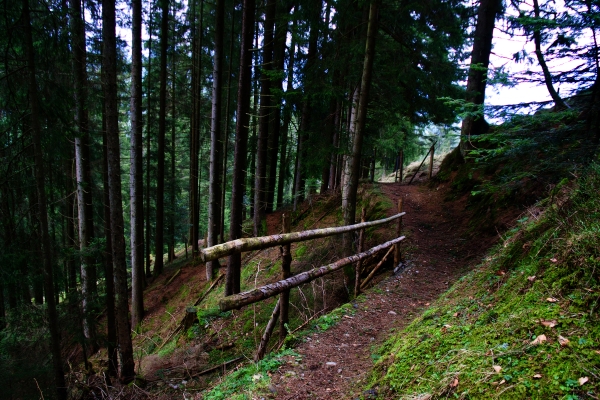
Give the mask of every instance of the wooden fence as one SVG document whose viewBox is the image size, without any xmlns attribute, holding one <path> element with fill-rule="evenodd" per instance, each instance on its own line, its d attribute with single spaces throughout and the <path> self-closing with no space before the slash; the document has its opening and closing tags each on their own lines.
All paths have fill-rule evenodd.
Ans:
<svg viewBox="0 0 600 400">
<path fill-rule="evenodd" d="M 227 311 L 264 300 L 279 294 L 280 296 L 260 343 L 255 359 L 262 359 L 266 351 L 266 346 L 279 317 L 280 323 L 280 340 L 284 339 L 287 333 L 287 328 L 289 304 L 289 293 L 290 289 L 312 281 L 318 278 L 331 273 L 351 264 L 355 264 L 355 297 L 359 294 L 366 286 L 393 250 L 395 266 L 399 263 L 401 254 L 399 244 L 405 237 L 400 235 L 402 224 L 402 218 L 406 213 L 402 211 L 403 207 L 402 198 L 398 203 L 398 213 L 390 217 L 374 221 L 365 221 L 366 210 L 362 209 L 361 222 L 353 225 L 310 230 L 290 233 L 290 222 L 287 216 L 283 214 L 283 234 L 251 238 L 238 239 L 203 249 L 200 255 L 204 262 L 238 253 L 281 246 L 282 268 L 282 280 L 245 292 L 225 297 L 219 301 L 220 311 Z M 358 253 L 339 260 L 331 264 L 323 266 L 292 276 L 290 269 L 292 259 L 290 249 L 290 244 L 355 231 L 359 231 Z M 382 225 L 396 220 L 396 238 L 364 251 L 364 232 L 366 228 Z M 389 249 L 363 282 L 360 282 L 362 261 L 367 258 L 385 249 Z"/>
</svg>

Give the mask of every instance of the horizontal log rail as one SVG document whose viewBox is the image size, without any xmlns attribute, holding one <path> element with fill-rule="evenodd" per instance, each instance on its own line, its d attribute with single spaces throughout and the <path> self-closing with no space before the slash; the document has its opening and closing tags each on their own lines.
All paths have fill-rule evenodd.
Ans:
<svg viewBox="0 0 600 400">
<path fill-rule="evenodd" d="M 238 239 L 203 249 L 200 254 L 202 261 L 207 262 L 233 254 L 255 250 L 263 249 L 276 246 L 305 241 L 313 239 L 326 237 L 342 233 L 350 232 L 387 223 L 402 217 L 406 212 L 401 212 L 393 216 L 384 219 L 343 226 L 318 229 L 290 233 L 259 237 Z"/>
<path fill-rule="evenodd" d="M 220 299 L 219 306 L 222 312 L 234 309 L 267 299 L 299 285 L 310 282 L 320 277 L 333 272 L 361 260 L 404 240 L 406 236 L 402 236 L 372 248 L 364 252 L 353 255 L 339 260 L 331 264 L 323 266 L 304 272 L 283 280 L 257 288 L 253 290 L 230 296 Z M 388 222 L 405 214 L 401 213 L 386 220 L 375 221 L 378 222 L 383 221 Z M 346 227 L 353 227 L 365 224 L 357 224 Z M 275 235 L 279 237 L 284 235 Z"/>
</svg>

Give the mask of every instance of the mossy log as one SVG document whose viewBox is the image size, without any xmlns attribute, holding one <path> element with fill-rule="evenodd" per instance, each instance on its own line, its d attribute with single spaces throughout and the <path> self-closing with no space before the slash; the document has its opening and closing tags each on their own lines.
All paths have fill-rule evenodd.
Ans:
<svg viewBox="0 0 600 400">
<path fill-rule="evenodd" d="M 226 297 L 220 300 L 219 307 L 222 312 L 239 308 L 246 305 L 261 301 L 274 296 L 299 285 L 310 282 L 320 277 L 328 274 L 361 260 L 404 240 L 405 236 L 402 236 L 365 251 L 339 260 L 331 264 L 317 268 L 298 274 L 287 279 L 263 286 L 253 290 Z"/>
<path fill-rule="evenodd" d="M 315 239 L 353 231 L 383 224 L 393 221 L 403 216 L 406 213 L 400 213 L 390 217 L 376 221 L 372 221 L 351 225 L 319 229 L 260 237 L 238 239 L 204 249 L 200 253 L 202 261 L 206 262 L 237 253 L 263 249 L 271 247 Z"/>
</svg>

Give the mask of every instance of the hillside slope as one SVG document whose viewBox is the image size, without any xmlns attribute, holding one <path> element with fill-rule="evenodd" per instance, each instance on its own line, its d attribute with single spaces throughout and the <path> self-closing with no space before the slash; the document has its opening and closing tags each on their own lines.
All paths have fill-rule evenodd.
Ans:
<svg viewBox="0 0 600 400">
<path fill-rule="evenodd" d="M 600 166 L 594 164 L 582 172 L 573 187 L 556 187 L 549 198 L 528 209 L 518 221 L 518 225 L 507 233 L 499 245 L 478 268 L 463 278 L 408 327 L 392 337 L 378 351 L 381 356 L 372 375 L 368 393 L 376 398 L 417 398 L 422 399 L 456 397 L 461 398 L 597 398 L 600 391 L 600 323 L 598 313 L 600 294 Z"/>
</svg>

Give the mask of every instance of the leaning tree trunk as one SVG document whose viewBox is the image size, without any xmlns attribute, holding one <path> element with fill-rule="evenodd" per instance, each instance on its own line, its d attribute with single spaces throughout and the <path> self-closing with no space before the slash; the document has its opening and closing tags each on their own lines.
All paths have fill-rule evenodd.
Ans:
<svg viewBox="0 0 600 400">
<path fill-rule="evenodd" d="M 255 0 L 244 0 L 243 8 L 238 89 L 235 149 L 234 150 L 234 166 L 232 183 L 230 229 L 229 240 L 234 240 L 242 237 L 243 198 L 244 194 L 246 174 L 246 165 L 250 103 L 252 72 L 252 46 L 254 30 L 254 20 Z M 241 254 L 234 254 L 229 257 L 228 261 L 225 294 L 228 295 L 240 293 Z"/>
<path fill-rule="evenodd" d="M 169 25 L 168 21 L 169 15 L 169 0 L 161 0 L 162 15 L 160 35 L 160 45 L 161 49 L 160 64 L 159 114 L 158 138 L 157 173 L 156 220 L 155 249 L 155 263 L 154 274 L 157 275 L 161 274 L 164 266 L 163 258 L 164 246 L 164 215 L 165 161 L 166 110 L 167 72 L 167 60 L 168 38 Z"/>
<path fill-rule="evenodd" d="M 48 228 L 48 218 L 45 188 L 45 178 L 41 134 L 40 115 L 37 95 L 38 91 L 36 77 L 34 48 L 31 25 L 29 5 L 29 0 L 23 0 L 23 19 L 28 76 L 28 91 L 31 115 L 30 120 L 33 143 L 35 179 L 38 202 L 38 215 L 41 234 L 41 245 L 43 257 L 44 275 L 44 288 L 46 299 L 48 318 L 48 324 L 51 341 L 51 351 L 53 364 L 55 384 L 57 389 L 57 395 L 60 400 L 67 399 L 67 391 L 65 383 L 60 346 L 60 332 L 58 324 L 58 317 L 54 293 L 53 268 L 50 238 Z"/>
<path fill-rule="evenodd" d="M 127 269 L 125 249 L 124 228 L 120 172 L 120 150 L 118 126 L 118 103 L 116 45 L 115 18 L 115 0 L 103 0 L 102 8 L 103 28 L 103 65 L 104 75 L 106 126 L 108 170 L 109 196 L 111 225 L 112 252 L 114 269 L 115 297 L 115 305 L 118 336 L 118 345 L 121 362 L 119 376 L 122 382 L 127 383 L 133 380 L 135 373 L 128 302 Z"/>
<path fill-rule="evenodd" d="M 359 176 L 360 161 L 367 113 L 367 109 L 372 73 L 373 62 L 375 53 L 375 39 L 377 31 L 378 11 L 378 0 L 372 0 L 370 6 L 365 53 L 358 105 L 354 133 L 352 148 L 352 153 L 348 160 L 348 169 L 346 197 L 346 201 L 343 208 L 344 218 L 344 223 L 347 225 L 353 224 L 355 220 L 356 205 Z M 345 235 L 344 246 L 345 250 L 348 255 L 352 252 L 351 243 L 347 235 Z"/>
<path fill-rule="evenodd" d="M 216 0 L 215 29 L 215 43 L 213 63 L 213 77 L 211 123 L 210 177 L 209 194 L 208 239 L 207 246 L 212 246 L 217 244 L 220 231 L 221 210 L 222 170 L 222 136 L 221 132 L 222 80 L 223 43 L 224 19 L 224 0 Z M 206 264 L 206 276 L 209 281 L 213 279 L 215 272 L 219 265 L 217 260 Z"/>
<path fill-rule="evenodd" d="M 546 63 L 541 48 L 541 33 L 539 27 L 534 27 L 533 34 L 536 56 L 539 64 L 542 69 L 546 86 L 549 93 L 555 104 L 555 108 L 562 109 L 569 108 L 553 87 L 552 76 Z M 538 0 L 533 0 L 534 14 L 536 20 L 540 20 L 540 9 Z"/>
</svg>

